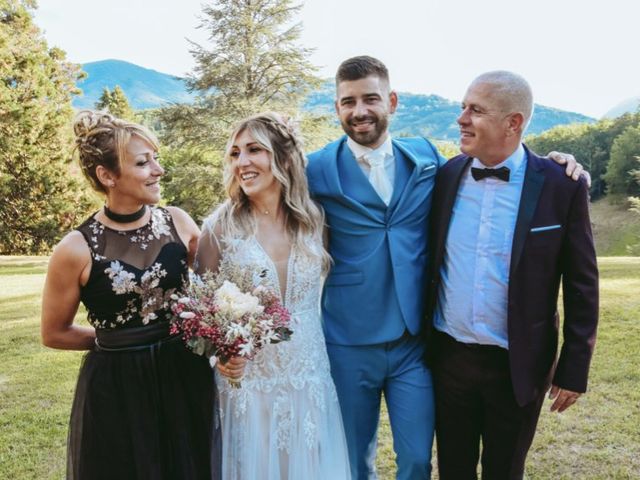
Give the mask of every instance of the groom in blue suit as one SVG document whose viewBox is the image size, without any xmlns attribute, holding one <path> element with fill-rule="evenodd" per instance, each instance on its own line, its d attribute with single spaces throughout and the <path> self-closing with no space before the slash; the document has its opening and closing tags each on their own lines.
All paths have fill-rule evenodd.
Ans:
<svg viewBox="0 0 640 480">
<path fill-rule="evenodd" d="M 336 75 L 337 94 L 336 109 L 347 136 L 310 155 L 308 173 L 311 194 L 323 205 L 329 227 L 329 249 L 335 264 L 326 281 L 322 304 L 327 346 L 344 420 L 353 479 L 375 478 L 375 453 L 381 394 L 385 394 L 397 458 L 398 478 L 407 479 L 429 478 L 434 425 L 434 404 L 431 374 L 423 362 L 423 347 L 418 337 L 423 311 L 422 291 L 428 246 L 426 233 L 435 174 L 443 160 L 430 142 L 422 138 L 390 139 L 387 122 L 397 106 L 397 95 L 390 89 L 387 69 L 379 60 L 364 56 L 350 59 L 342 63 Z"/>
</svg>

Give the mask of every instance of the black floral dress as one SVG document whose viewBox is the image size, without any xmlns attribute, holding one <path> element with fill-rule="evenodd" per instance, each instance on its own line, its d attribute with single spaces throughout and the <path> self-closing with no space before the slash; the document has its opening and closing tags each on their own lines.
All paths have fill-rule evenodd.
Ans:
<svg viewBox="0 0 640 480">
<path fill-rule="evenodd" d="M 92 252 L 92 267 L 89 280 L 81 290 L 81 300 L 87 309 L 89 322 L 96 328 L 96 348 L 85 356 L 81 367 L 72 410 L 69 434 L 67 479 L 218 479 L 220 464 L 219 426 L 216 417 L 216 394 L 212 373 L 207 360 L 188 351 L 180 339 L 169 335 L 169 298 L 187 279 L 187 251 L 177 233 L 169 212 L 161 208 L 151 207 L 151 217 L 147 225 L 132 231 L 118 231 L 109 228 L 91 217 L 78 228 L 85 238 Z"/>
</svg>

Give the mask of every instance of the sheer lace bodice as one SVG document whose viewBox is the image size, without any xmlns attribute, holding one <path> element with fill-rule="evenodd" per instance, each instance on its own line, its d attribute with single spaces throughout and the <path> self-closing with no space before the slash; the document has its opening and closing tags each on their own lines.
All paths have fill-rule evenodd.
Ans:
<svg viewBox="0 0 640 480">
<path fill-rule="evenodd" d="M 90 277 L 80 293 L 88 314 L 88 320 L 96 329 L 97 345 L 83 359 L 73 404 L 68 439 L 68 479 L 217 479 L 220 472 L 220 431 L 216 416 L 217 396 L 208 360 L 189 351 L 179 337 L 169 335 L 170 297 L 177 289 L 181 289 L 187 276 L 187 250 L 174 225 L 169 210 L 150 206 L 150 220 L 140 228 L 124 231 L 109 228 L 92 216 L 76 229 L 85 237 L 92 259 Z"/>
<path fill-rule="evenodd" d="M 187 275 L 187 251 L 176 230 L 169 211 L 158 207 L 150 207 L 151 213 L 149 223 L 137 229 L 125 231 L 114 230 L 97 221 L 93 216 L 77 228 L 84 237 L 91 251 L 92 265 L 89 280 L 81 290 L 81 300 L 87 309 L 89 322 L 97 329 L 138 327 L 161 321 L 168 321 L 170 317 L 169 302 L 171 294 L 182 287 Z"/>
</svg>

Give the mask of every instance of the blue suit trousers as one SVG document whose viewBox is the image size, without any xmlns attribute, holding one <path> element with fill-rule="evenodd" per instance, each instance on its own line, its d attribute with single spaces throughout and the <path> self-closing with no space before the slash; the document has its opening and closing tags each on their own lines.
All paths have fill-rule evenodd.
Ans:
<svg viewBox="0 0 640 480">
<path fill-rule="evenodd" d="M 431 372 L 424 364 L 424 347 L 419 338 L 405 333 L 399 340 L 373 345 L 358 346 L 327 344 L 333 379 L 336 385 L 344 422 L 353 480 L 376 479 L 375 462 L 381 395 L 384 394 L 390 421 L 396 458 L 398 479 L 407 480 L 429 479 L 431 474 L 431 455 L 434 432 L 434 399 Z"/>
</svg>

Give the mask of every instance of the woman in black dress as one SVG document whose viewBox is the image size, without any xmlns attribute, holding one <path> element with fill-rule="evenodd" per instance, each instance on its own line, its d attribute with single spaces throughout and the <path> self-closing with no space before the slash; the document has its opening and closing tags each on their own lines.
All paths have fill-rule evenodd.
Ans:
<svg viewBox="0 0 640 480">
<path fill-rule="evenodd" d="M 117 119 L 105 113 L 83 111 L 76 117 L 74 128 L 81 167 L 92 186 L 106 197 L 106 205 L 60 241 L 51 256 L 43 295 L 42 324 L 43 343 L 49 347 L 73 350 L 89 350 L 82 363 L 72 409 L 69 434 L 67 479 L 209 479 L 219 477 L 219 436 L 215 387 L 211 370 L 206 359 L 193 354 L 185 348 L 181 340 L 169 333 L 170 296 L 184 285 L 200 233 L 192 218 L 176 207 L 154 207 L 160 200 L 159 181 L 164 172 L 158 161 L 156 138 L 142 126 Z M 86 306 L 90 327 L 74 325 L 73 321 L 80 302 Z"/>
</svg>

